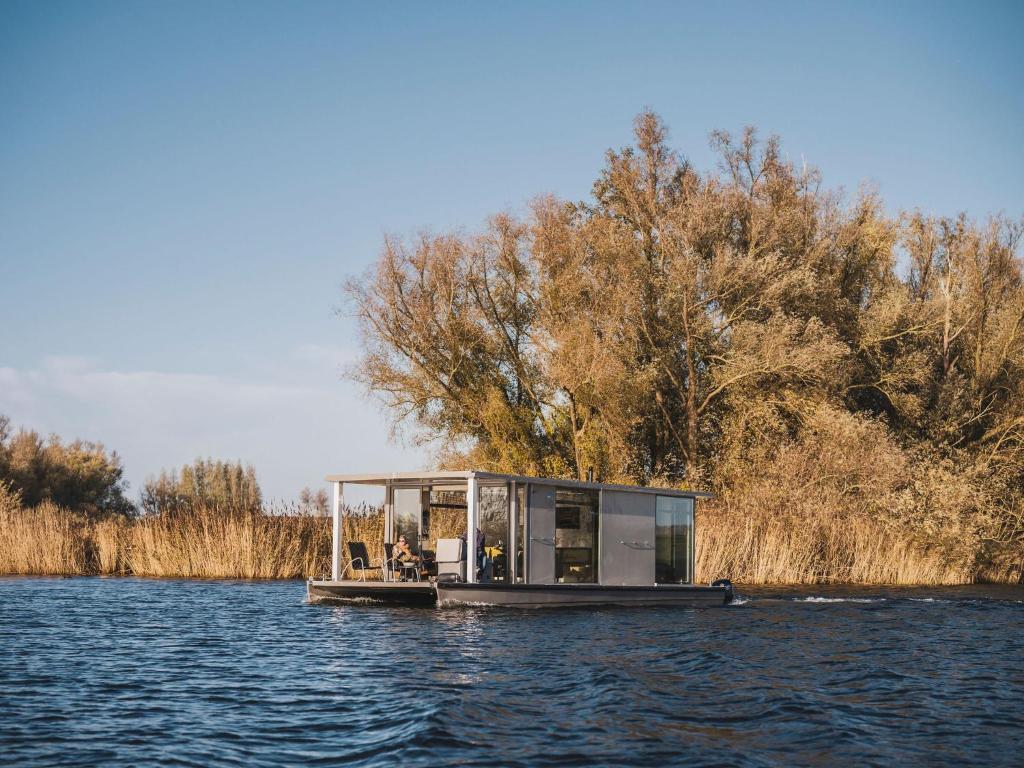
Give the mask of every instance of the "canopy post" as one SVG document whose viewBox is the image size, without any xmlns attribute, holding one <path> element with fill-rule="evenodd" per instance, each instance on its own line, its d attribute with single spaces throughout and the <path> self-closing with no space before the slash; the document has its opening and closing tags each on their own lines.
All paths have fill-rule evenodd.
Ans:
<svg viewBox="0 0 1024 768">
<path fill-rule="evenodd" d="M 342 556 L 342 515 L 343 497 L 342 482 L 335 481 L 333 485 L 333 517 L 332 540 L 332 581 L 338 581 L 340 577 Z"/>
<path fill-rule="evenodd" d="M 384 520 L 384 543 L 395 542 L 394 527 L 393 485 L 391 481 L 385 481 Z"/>
<path fill-rule="evenodd" d="M 467 524 L 466 547 L 466 578 L 469 583 L 476 583 L 477 546 L 478 510 L 478 481 L 474 475 L 470 475 L 467 479 Z"/>
</svg>

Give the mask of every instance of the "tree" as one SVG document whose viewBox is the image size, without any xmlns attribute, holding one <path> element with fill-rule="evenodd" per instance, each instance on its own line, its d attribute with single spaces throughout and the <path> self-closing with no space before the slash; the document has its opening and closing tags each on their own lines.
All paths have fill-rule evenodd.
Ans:
<svg viewBox="0 0 1024 768">
<path fill-rule="evenodd" d="M 537 200 L 527 223 L 497 216 L 481 236 L 422 237 L 411 251 L 390 238 L 374 274 L 347 286 L 363 329 L 366 353 L 355 376 L 394 407 L 398 422 L 413 421 L 428 440 L 439 435 L 451 457 L 490 468 L 581 477 L 593 466 L 599 477 L 644 482 L 699 477 L 720 442 L 721 427 L 730 411 L 745 410 L 742 392 L 805 390 L 837 385 L 859 307 L 872 280 L 885 271 L 891 238 L 870 195 L 848 209 L 818 191 L 815 171 L 799 171 L 781 159 L 776 138 L 760 146 L 751 130 L 738 143 L 722 132 L 713 137 L 723 159 L 724 174 L 701 176 L 666 145 L 666 128 L 652 112 L 644 112 L 635 124 L 636 146 L 608 153 L 606 166 L 594 186 L 592 202 L 571 204 L 549 198 Z M 791 410 L 797 400 L 780 397 L 775 406 Z"/>
<path fill-rule="evenodd" d="M 300 493 L 299 500 L 300 508 L 303 513 L 323 516 L 329 514 L 328 497 L 326 491 L 321 488 L 314 491 L 308 487 L 304 487 Z"/>
<path fill-rule="evenodd" d="M 346 286 L 363 334 L 364 356 L 351 374 L 391 407 L 397 427 L 410 426 L 418 441 L 437 444 L 439 464 L 527 474 L 583 478 L 591 467 L 601 480 L 710 486 L 738 509 L 760 509 L 763 499 L 803 498 L 822 515 L 840 514 L 825 499 L 845 499 L 862 514 L 904 522 L 939 546 L 963 539 L 968 553 L 994 542 L 1024 543 L 1024 273 L 1018 250 L 1024 224 L 999 217 L 980 224 L 965 217 L 887 216 L 876 194 L 864 189 L 851 199 L 823 188 L 819 171 L 787 161 L 776 136 L 761 142 L 753 129 L 710 136 L 721 162 L 714 172 L 700 173 L 668 145 L 666 127 L 648 110 L 635 119 L 635 145 L 609 152 L 587 202 L 535 199 L 526 218 L 496 215 L 479 234 L 424 235 L 410 244 L 389 237 L 375 270 Z M 868 458 L 871 445 L 882 446 L 891 471 L 879 473 Z M 834 461 L 808 465 L 828 445 Z"/>
<path fill-rule="evenodd" d="M 148 514 L 175 513 L 203 507 L 230 513 L 239 512 L 259 512 L 262 508 L 262 496 L 254 468 L 250 465 L 243 466 L 240 462 L 231 463 L 226 461 L 200 458 L 191 464 L 183 466 L 180 471 L 161 472 L 158 477 L 148 479 L 142 493 L 142 510 Z"/>
<path fill-rule="evenodd" d="M 120 458 L 115 452 L 108 453 L 102 444 L 77 440 L 64 444 L 56 434 L 44 439 L 34 431 L 22 429 L 12 434 L 9 418 L 0 416 L 0 481 L 4 481 L 20 495 L 23 504 L 33 507 L 47 500 L 60 506 L 92 514 L 132 514 L 135 508 L 126 497 L 127 487 Z"/>
</svg>

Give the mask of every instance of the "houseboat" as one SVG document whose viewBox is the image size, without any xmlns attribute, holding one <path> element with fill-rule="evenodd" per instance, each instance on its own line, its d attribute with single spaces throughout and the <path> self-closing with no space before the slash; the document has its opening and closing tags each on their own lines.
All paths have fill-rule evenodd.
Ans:
<svg viewBox="0 0 1024 768">
<path fill-rule="evenodd" d="M 680 490 L 529 477 L 474 471 L 331 475 L 326 478 L 333 486 L 333 543 L 330 579 L 308 581 L 309 602 L 374 602 L 413 605 L 491 605 L 526 608 L 579 606 L 638 605 L 699 606 L 729 604 L 734 594 L 726 579 L 707 586 L 694 584 L 695 505 L 710 494 Z M 346 486 L 379 486 L 383 491 L 383 541 L 343 541 Z M 412 556 L 400 557 L 392 542 L 404 542 Z"/>
</svg>

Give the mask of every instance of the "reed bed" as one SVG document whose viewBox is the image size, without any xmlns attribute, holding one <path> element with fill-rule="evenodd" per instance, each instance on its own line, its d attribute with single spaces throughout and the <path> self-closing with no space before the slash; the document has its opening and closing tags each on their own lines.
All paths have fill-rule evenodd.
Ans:
<svg viewBox="0 0 1024 768">
<path fill-rule="evenodd" d="M 119 543 L 124 552 L 108 561 L 122 563 L 125 571 L 139 576 L 167 576 L 191 578 L 287 579 L 304 577 L 321 569 L 330 552 L 330 523 L 323 518 L 303 516 L 276 517 L 257 513 L 229 515 L 194 512 L 179 515 L 144 518 L 127 526 Z"/>
<path fill-rule="evenodd" d="M 211 509 L 138 519 L 111 517 L 95 520 L 46 504 L 33 508 L 20 508 L 14 495 L 0 493 L 0 573 L 48 575 L 127 575 L 194 578 L 288 579 L 322 573 L 329 568 L 331 545 L 331 524 L 328 518 L 299 515 L 271 515 L 259 513 L 229 513 Z"/>
<path fill-rule="evenodd" d="M 286 579 L 324 576 L 330 572 L 331 518 L 298 515 L 228 514 L 215 510 L 133 519 L 117 517 L 95 520 L 47 504 L 23 509 L 15 496 L 0 489 L 0 574 L 88 575 L 92 574 L 192 578 Z M 711 503 L 701 508 L 696 543 L 698 582 L 725 577 L 744 584 L 857 583 L 923 585 L 972 583 L 979 580 L 1018 581 L 1019 569 L 994 572 L 968 558 L 952 556 L 946 548 L 925 545 L 908 532 L 861 517 L 800 517 L 743 514 Z M 384 514 L 377 508 L 362 507 L 346 511 L 344 539 L 365 542 L 374 560 L 383 558 Z M 436 548 L 436 539 L 465 534 L 465 515 L 457 510 L 437 510 L 425 547 Z"/>
<path fill-rule="evenodd" d="M 90 567 L 90 545 L 87 520 L 47 503 L 31 509 L 22 509 L 9 504 L 0 503 L 0 572 L 7 574 L 40 574 L 69 575 L 87 573 Z"/>
<path fill-rule="evenodd" d="M 715 507 L 710 507 L 700 517 L 696 541 L 697 579 L 704 583 L 721 577 L 745 584 L 809 584 L 842 583 L 904 585 L 966 584 L 976 581 L 978 575 L 968 562 L 950 557 L 948 553 L 936 547 L 927 547 L 907 533 L 859 518 L 851 519 L 837 518 L 800 520 L 771 516 L 741 518 L 737 515 L 715 514 Z"/>
</svg>

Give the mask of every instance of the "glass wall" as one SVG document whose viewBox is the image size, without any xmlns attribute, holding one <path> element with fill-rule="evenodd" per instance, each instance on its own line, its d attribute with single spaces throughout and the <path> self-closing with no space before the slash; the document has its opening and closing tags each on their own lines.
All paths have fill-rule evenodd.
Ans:
<svg viewBox="0 0 1024 768">
<path fill-rule="evenodd" d="M 479 490 L 479 503 L 478 520 L 483 539 L 483 552 L 477 555 L 482 559 L 483 575 L 484 580 L 503 582 L 508 580 L 509 563 L 507 555 L 509 550 L 509 504 L 508 485 L 482 485 Z"/>
<path fill-rule="evenodd" d="M 425 547 L 436 552 L 437 539 L 464 537 L 466 532 L 467 513 L 466 490 L 438 487 L 429 490 L 423 524 Z"/>
<path fill-rule="evenodd" d="M 555 520 L 555 580 L 559 583 L 595 583 L 597 579 L 598 508 L 599 496 L 597 491 L 559 488 L 556 491 Z"/>
<path fill-rule="evenodd" d="M 525 534 L 527 509 L 526 500 L 526 486 L 519 483 L 516 487 L 516 504 L 515 539 L 515 580 L 519 583 L 525 582 Z"/>
<path fill-rule="evenodd" d="M 424 486 L 395 487 L 392 491 L 393 517 L 392 540 L 397 541 L 399 536 L 405 536 L 415 551 L 428 555 L 436 549 L 437 538 L 457 538 L 465 536 L 466 524 L 466 491 L 452 486 Z"/>
<path fill-rule="evenodd" d="M 394 529 L 393 533 L 394 541 L 398 540 L 399 536 L 405 536 L 411 547 L 415 549 L 419 546 L 420 520 L 422 505 L 422 492 L 420 487 L 412 488 L 393 488 Z"/>
<path fill-rule="evenodd" d="M 658 496 L 656 501 L 655 564 L 655 583 L 693 583 L 693 550 L 694 502 L 692 498 Z"/>
</svg>

